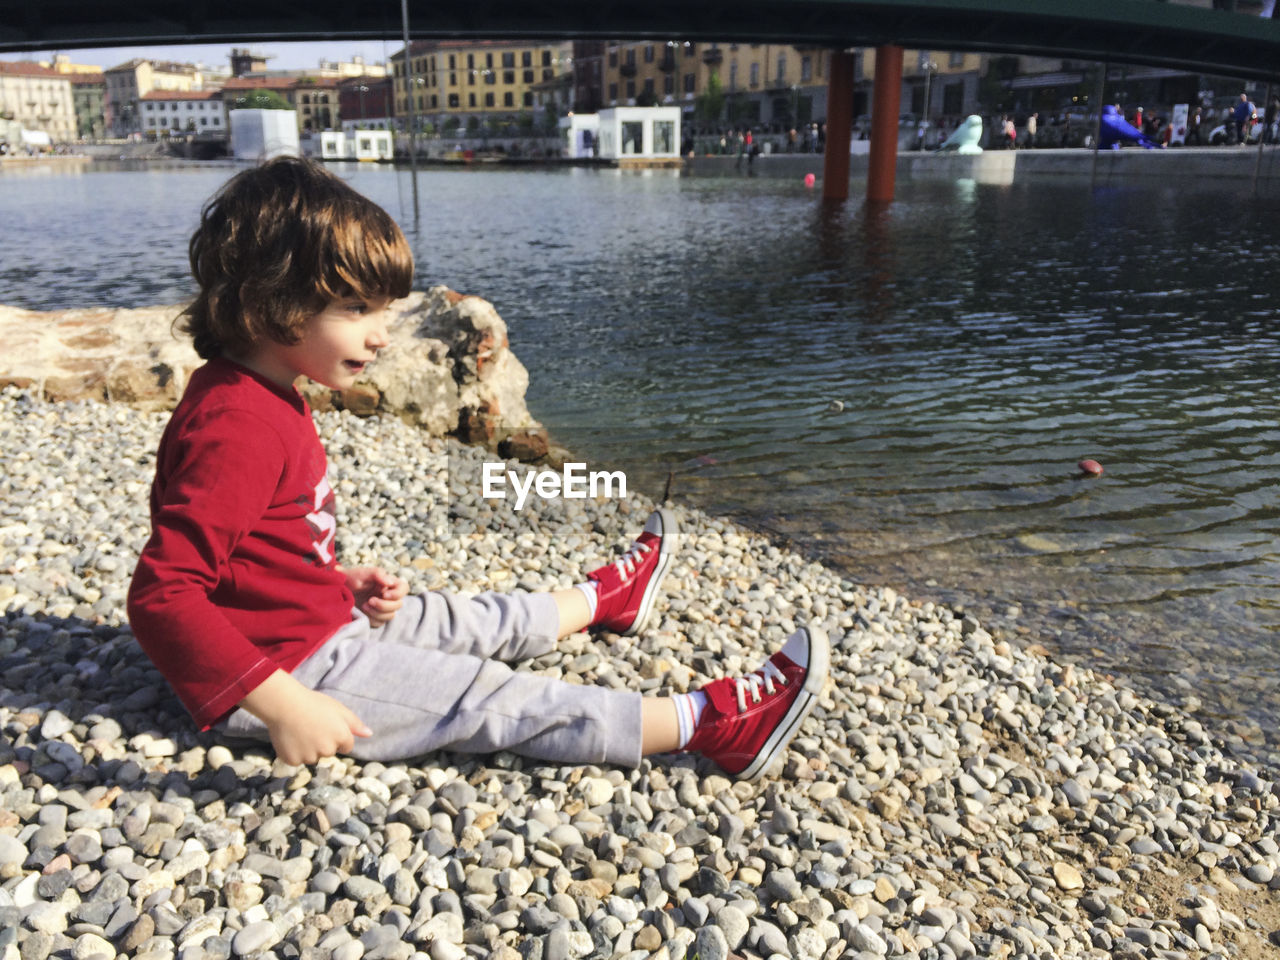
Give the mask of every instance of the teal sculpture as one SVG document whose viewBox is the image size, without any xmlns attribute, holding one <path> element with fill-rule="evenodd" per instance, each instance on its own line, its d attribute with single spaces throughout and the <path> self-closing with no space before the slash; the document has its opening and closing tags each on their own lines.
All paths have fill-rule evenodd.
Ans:
<svg viewBox="0 0 1280 960">
<path fill-rule="evenodd" d="M 983 132 L 983 122 L 980 116 L 971 115 L 966 118 L 938 149 L 940 152 L 954 149 L 960 155 L 973 155 L 983 153 L 982 148 L 978 144 Z"/>
</svg>

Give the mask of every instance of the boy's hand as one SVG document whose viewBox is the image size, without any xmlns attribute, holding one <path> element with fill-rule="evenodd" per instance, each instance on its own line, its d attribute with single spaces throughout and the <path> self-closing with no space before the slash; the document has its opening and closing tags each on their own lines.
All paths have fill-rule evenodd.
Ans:
<svg viewBox="0 0 1280 960">
<path fill-rule="evenodd" d="M 375 627 L 389 622 L 400 608 L 408 592 L 408 584 L 403 578 L 393 577 L 378 567 L 359 567 L 349 568 L 338 566 L 338 570 L 345 575 L 347 585 L 354 596 L 357 608 L 364 613 Z"/>
<path fill-rule="evenodd" d="M 289 764 L 312 764 L 324 757 L 351 752 L 355 736 L 368 737 L 373 733 L 348 707 L 332 697 L 309 689 L 283 671 L 277 671 L 240 703 L 266 724 L 272 744 L 279 758 Z"/>
</svg>

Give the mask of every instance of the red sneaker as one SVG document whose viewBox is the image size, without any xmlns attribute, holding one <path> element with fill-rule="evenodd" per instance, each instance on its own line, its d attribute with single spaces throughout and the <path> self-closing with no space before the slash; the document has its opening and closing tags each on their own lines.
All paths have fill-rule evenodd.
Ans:
<svg viewBox="0 0 1280 960">
<path fill-rule="evenodd" d="M 792 634 L 779 652 L 774 654 L 755 672 L 743 678 L 721 678 L 700 688 L 709 698 L 694 734 L 684 750 L 707 756 L 727 772 L 743 779 L 753 780 L 761 776 L 786 747 L 813 706 L 827 678 L 829 666 L 829 642 L 823 630 L 807 626 Z"/>
<path fill-rule="evenodd" d="M 643 531 L 621 558 L 587 574 L 597 584 L 597 610 L 591 624 L 624 635 L 634 635 L 641 630 L 650 614 L 662 580 L 670 566 L 678 543 L 678 526 L 673 513 L 665 508 L 653 511 L 648 518 Z"/>
</svg>

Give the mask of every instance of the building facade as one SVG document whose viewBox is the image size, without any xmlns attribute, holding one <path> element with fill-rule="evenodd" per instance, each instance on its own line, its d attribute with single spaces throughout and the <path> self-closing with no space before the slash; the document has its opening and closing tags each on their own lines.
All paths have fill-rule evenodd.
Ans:
<svg viewBox="0 0 1280 960">
<path fill-rule="evenodd" d="M 70 76 L 32 62 L 6 62 L 0 62 L 0 126 L 3 130 L 5 139 L 13 141 L 21 129 L 39 131 L 47 134 L 53 143 L 62 143 L 77 139 L 76 118 Z"/>
<path fill-rule="evenodd" d="M 236 108 L 236 99 L 242 99 L 253 90 L 265 90 L 278 94 L 296 111 L 299 133 L 341 129 L 342 121 L 340 110 L 338 80 L 334 78 L 322 78 L 309 76 L 289 77 L 250 76 L 231 78 L 222 86 L 221 94 L 227 111 Z"/>
<path fill-rule="evenodd" d="M 344 130 L 366 129 L 389 130 L 394 128 L 394 93 L 391 77 L 360 76 L 339 81 L 337 89 L 339 112 Z"/>
<path fill-rule="evenodd" d="M 556 110 L 568 110 L 572 84 L 567 78 L 572 69 L 573 47 L 569 42 L 425 41 L 411 43 L 407 59 L 403 49 L 390 59 L 395 92 L 395 117 L 404 122 L 412 109 L 421 127 L 473 129 L 490 122 L 536 122 L 545 118 L 533 116 L 550 103 Z M 412 104 L 409 98 L 410 86 L 413 90 Z"/>
<path fill-rule="evenodd" d="M 603 78 L 600 99 L 605 106 L 638 105 L 680 105 L 687 124 L 706 131 L 726 126 L 759 126 L 783 129 L 824 117 L 830 50 L 771 44 L 701 43 L 670 40 L 633 43 L 611 42 L 606 45 L 602 67 Z"/>
<path fill-rule="evenodd" d="M 99 139 L 106 134 L 105 111 L 105 79 L 100 71 L 96 74 L 88 73 L 75 73 L 69 75 L 71 85 L 76 124 L 76 134 L 81 139 Z"/>
<path fill-rule="evenodd" d="M 906 50 L 904 54 L 903 77 L 900 111 L 914 121 L 927 120 L 930 124 L 950 128 L 970 114 L 984 110 L 982 83 L 988 64 L 987 55 L 963 52 Z M 874 76 L 875 50 L 867 49 L 858 51 L 855 70 L 854 116 L 869 118 Z"/>
<path fill-rule="evenodd" d="M 140 98 L 154 90 L 188 92 L 205 88 L 202 69 L 193 64 L 156 61 L 137 58 L 104 71 L 105 85 L 104 118 L 109 136 L 120 137 L 143 132 L 139 106 Z"/>
<path fill-rule="evenodd" d="M 643 105 L 680 105 L 687 123 L 706 132 L 726 127 L 753 127 L 780 132 L 826 122 L 831 49 L 777 44 L 698 43 L 673 41 L 608 42 L 599 57 L 586 52 L 575 64 L 575 97 L 578 102 L 594 102 L 593 78 L 600 74 L 599 102 L 604 106 Z M 961 117 L 977 108 L 980 78 L 985 62 L 983 55 L 905 51 L 902 109 L 903 114 Z M 875 51 L 856 51 L 853 119 L 865 123 L 869 116 Z"/>
<path fill-rule="evenodd" d="M 228 131 L 226 109 L 220 91 L 212 90 L 186 92 L 170 91 L 150 91 L 139 100 L 141 133 L 150 136 L 189 134 L 208 136 L 226 136 Z"/>
</svg>

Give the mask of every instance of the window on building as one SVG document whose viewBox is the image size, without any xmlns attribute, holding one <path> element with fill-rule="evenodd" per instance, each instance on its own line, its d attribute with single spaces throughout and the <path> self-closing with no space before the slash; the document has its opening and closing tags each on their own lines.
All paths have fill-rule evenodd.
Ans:
<svg viewBox="0 0 1280 960">
<path fill-rule="evenodd" d="M 959 51 L 952 51 L 949 55 L 948 65 L 953 68 L 964 66 L 964 53 Z"/>
<path fill-rule="evenodd" d="M 487 52 L 485 55 L 485 65 L 487 69 L 492 70 L 494 65 L 494 61 L 492 52 Z"/>
<path fill-rule="evenodd" d="M 621 153 L 626 154 L 640 154 L 643 149 L 643 123 L 639 121 L 629 121 L 621 123 L 621 138 L 622 146 Z"/>
<path fill-rule="evenodd" d="M 777 58 L 776 81 L 780 84 L 784 84 L 786 79 L 787 62 L 785 53 L 780 53 Z"/>
<path fill-rule="evenodd" d="M 738 68 L 736 62 L 730 65 L 728 89 L 731 91 L 737 90 L 737 84 Z"/>
<path fill-rule="evenodd" d="M 459 95 L 455 93 L 448 94 L 448 107 L 455 109 L 460 106 L 460 100 Z"/>
<path fill-rule="evenodd" d="M 916 114 L 922 114 L 924 110 L 925 96 L 925 88 L 923 83 L 911 85 L 911 103 L 910 112 Z"/>
<path fill-rule="evenodd" d="M 448 67 L 451 71 L 456 69 L 456 54 L 448 54 Z"/>
<path fill-rule="evenodd" d="M 636 93 L 636 88 L 634 80 L 628 80 L 626 83 L 626 96 L 628 100 L 634 100 Z"/>
<path fill-rule="evenodd" d="M 550 50 L 544 50 L 542 53 L 542 66 L 550 66 L 552 63 L 552 55 Z"/>
<path fill-rule="evenodd" d="M 208 118 L 203 116 L 200 120 L 201 125 L 203 126 L 207 126 L 208 124 Z"/>
<path fill-rule="evenodd" d="M 625 63 L 629 66 L 635 66 L 635 51 L 634 47 L 626 49 L 625 58 Z"/>
<path fill-rule="evenodd" d="M 801 63 L 801 82 L 807 82 L 812 80 L 812 57 L 803 55 Z"/>
<path fill-rule="evenodd" d="M 458 85 L 456 73 L 449 73 L 449 86 L 456 86 Z"/>
<path fill-rule="evenodd" d="M 752 88 L 758 87 L 760 82 L 760 66 L 758 62 L 751 62 L 749 72 L 750 76 L 749 83 Z"/>
<path fill-rule="evenodd" d="M 664 89 L 664 95 L 669 96 L 674 95 L 674 78 L 673 74 L 668 73 L 663 77 Z"/>
<path fill-rule="evenodd" d="M 549 81 L 553 79 L 553 69 L 547 68 L 542 71 L 542 77 L 543 81 Z"/>
<path fill-rule="evenodd" d="M 508 91 L 504 93 L 504 107 L 514 107 L 514 92 Z"/>
<path fill-rule="evenodd" d="M 957 115 L 963 113 L 964 83 L 949 83 L 944 86 L 942 112 L 949 115 Z"/>
<path fill-rule="evenodd" d="M 644 63 L 654 63 L 655 51 L 654 45 L 650 43 L 646 45 L 644 52 Z"/>
<path fill-rule="evenodd" d="M 490 108 L 495 106 L 495 94 L 492 92 L 487 92 L 485 95 L 485 106 Z"/>
<path fill-rule="evenodd" d="M 530 90 L 523 93 L 523 107 L 532 107 L 534 104 L 534 95 Z"/>
<path fill-rule="evenodd" d="M 618 98 L 618 85 L 612 82 L 609 86 L 609 98 L 611 102 L 615 102 Z"/>
<path fill-rule="evenodd" d="M 468 69 L 474 69 L 475 65 L 474 54 L 468 52 L 467 57 L 467 65 Z"/>
<path fill-rule="evenodd" d="M 653 125 L 653 153 L 658 154 L 672 154 L 676 152 L 674 140 L 674 121 L 655 121 Z"/>
<path fill-rule="evenodd" d="M 654 81 L 652 78 L 646 78 L 644 82 L 643 90 L 646 97 L 651 97 L 655 94 Z"/>
<path fill-rule="evenodd" d="M 521 67 L 533 67 L 533 55 L 532 51 L 526 50 L 521 52 Z"/>
<path fill-rule="evenodd" d="M 469 93 L 469 106 L 472 108 L 476 107 L 477 103 L 475 93 Z"/>
<path fill-rule="evenodd" d="M 432 109 L 438 108 L 438 95 L 433 94 L 430 98 L 431 103 L 430 104 Z"/>
<path fill-rule="evenodd" d="M 617 67 L 618 65 L 617 49 L 610 49 L 608 56 L 608 62 L 610 67 Z"/>
<path fill-rule="evenodd" d="M 515 52 L 503 52 L 501 55 L 503 68 L 515 68 Z"/>
<path fill-rule="evenodd" d="M 696 74 L 689 73 L 684 75 L 684 92 L 690 94 L 694 93 L 696 81 Z"/>
</svg>

